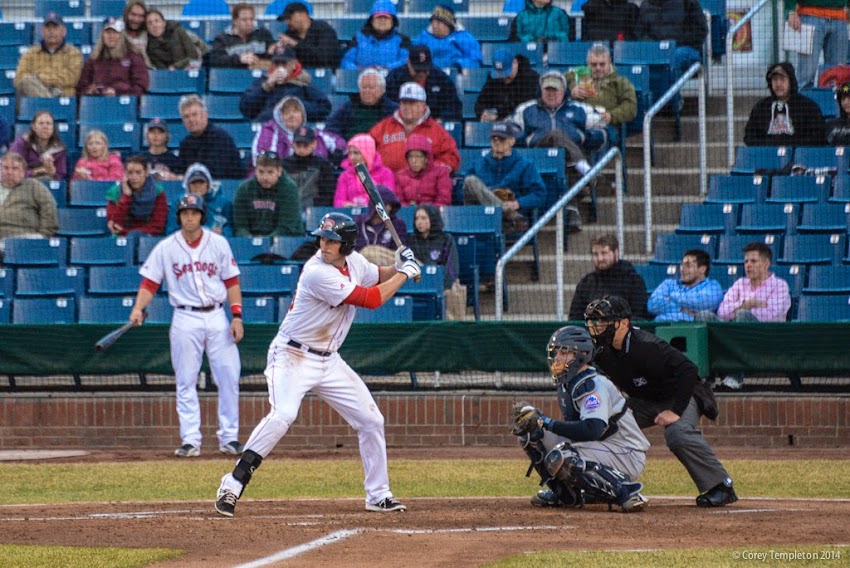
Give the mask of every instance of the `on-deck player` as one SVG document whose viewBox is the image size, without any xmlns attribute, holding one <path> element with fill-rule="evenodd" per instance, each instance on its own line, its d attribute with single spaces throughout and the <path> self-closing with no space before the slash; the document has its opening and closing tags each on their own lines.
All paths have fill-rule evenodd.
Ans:
<svg viewBox="0 0 850 568">
<path fill-rule="evenodd" d="M 169 300 L 174 309 L 170 333 L 171 358 L 176 380 L 177 404 L 182 444 L 174 453 L 179 457 L 195 457 L 200 455 L 202 437 L 200 429 L 200 409 L 196 385 L 205 349 L 213 377 L 218 386 L 219 450 L 224 454 L 239 455 L 244 447 L 238 441 L 239 413 L 239 382 L 241 366 L 237 343 L 243 338 L 242 301 L 238 266 L 226 239 L 204 228 L 206 212 L 203 196 L 188 193 L 179 200 L 176 212 L 181 229 L 157 243 L 139 271 L 143 278 L 129 319 L 139 326 L 143 321 L 143 311 L 153 298 L 164 278 L 167 284 Z M 229 325 L 223 307 L 226 300 L 229 304 L 233 318 Z"/>
<path fill-rule="evenodd" d="M 334 409 L 358 432 L 359 446 L 365 474 L 366 510 L 379 512 L 402 511 L 407 508 L 390 491 L 387 464 L 384 419 L 366 385 L 337 352 L 349 332 L 357 307 L 377 309 L 393 296 L 406 281 L 419 275 L 420 268 L 411 250 L 405 246 L 396 251 L 395 266 L 376 266 L 354 250 L 358 228 L 349 216 L 339 213 L 328 213 L 322 219 L 319 227 L 310 234 L 317 237 L 319 251 L 305 264 L 291 305 L 268 352 L 268 363 L 265 374 L 269 388 L 271 410 L 256 427 L 246 443 L 244 452 L 232 472 L 223 476 L 214 508 L 223 516 L 234 517 L 236 503 L 258 467 L 288 430 L 295 419 L 303 397 L 311 390 Z"/>
</svg>

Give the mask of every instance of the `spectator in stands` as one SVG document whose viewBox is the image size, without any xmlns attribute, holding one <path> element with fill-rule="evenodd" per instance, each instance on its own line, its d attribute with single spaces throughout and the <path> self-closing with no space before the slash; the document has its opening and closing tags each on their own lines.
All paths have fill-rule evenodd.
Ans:
<svg viewBox="0 0 850 568">
<path fill-rule="evenodd" d="M 180 98 L 179 109 L 183 123 L 188 132 L 187 136 L 181 141 L 178 154 L 181 160 L 180 173 L 184 173 L 190 164 L 197 162 L 201 163 L 208 167 L 214 178 L 219 179 L 240 179 L 244 177 L 245 172 L 239 152 L 232 138 L 224 129 L 209 123 L 208 111 L 202 99 L 196 95 L 188 95 Z"/>
<path fill-rule="evenodd" d="M 417 83 L 424 88 L 432 118 L 442 121 L 460 121 L 462 114 L 462 104 L 457 93 L 456 87 L 452 79 L 443 71 L 434 66 L 429 47 L 422 45 L 415 45 L 410 48 L 407 64 L 391 70 L 386 78 L 386 96 L 393 100 L 398 100 L 402 85 L 411 82 Z"/>
<path fill-rule="evenodd" d="M 185 192 L 201 196 L 204 200 L 206 211 L 206 226 L 212 231 L 220 235 L 231 236 L 233 224 L 233 205 L 220 190 L 220 184 L 214 181 L 208 168 L 202 164 L 196 163 L 188 167 L 183 180 L 182 185 Z M 176 212 L 179 198 L 173 205 Z"/>
<path fill-rule="evenodd" d="M 393 114 L 398 108 L 398 103 L 390 99 L 385 95 L 386 89 L 386 82 L 383 74 L 375 68 L 367 68 L 358 75 L 358 88 L 359 92 L 350 96 L 350 100 L 343 103 L 334 110 L 326 122 L 325 130 L 338 134 L 347 140 L 359 132 L 366 132 L 381 120 Z"/>
<path fill-rule="evenodd" d="M 673 57 L 672 68 L 675 79 L 679 77 L 693 64 L 701 61 L 702 47 L 708 33 L 707 22 L 702 8 L 697 0 L 645 0 L 640 4 L 637 28 L 638 39 L 653 41 L 671 40 L 676 42 L 676 49 Z"/>
<path fill-rule="evenodd" d="M 62 17 L 52 11 L 45 16 L 41 30 L 42 42 L 32 46 L 21 56 L 14 78 L 14 84 L 18 97 L 48 97 L 73 96 L 83 67 L 83 57 L 79 49 L 65 42 L 67 31 Z"/>
<path fill-rule="evenodd" d="M 726 293 L 715 314 L 709 311 L 699 312 L 695 319 L 699 321 L 772 322 L 785 322 L 791 303 L 790 292 L 787 282 L 770 271 L 772 260 L 772 251 L 765 243 L 755 241 L 743 246 L 745 276 L 737 280 Z M 744 379 L 743 373 L 726 376 L 720 384 L 725 387 L 737 391 L 742 387 Z"/>
<path fill-rule="evenodd" d="M 256 163 L 256 157 L 265 150 L 271 150 L 281 156 L 287 157 L 293 154 L 294 133 L 300 128 L 307 125 L 307 114 L 303 102 L 296 96 L 286 96 L 277 103 L 270 120 L 265 123 L 255 137 L 252 148 L 252 163 Z M 316 136 L 317 146 L 314 152 L 317 156 L 327 159 L 333 164 L 337 164 L 341 160 L 347 146 L 345 140 L 338 135 L 320 130 L 316 130 Z"/>
<path fill-rule="evenodd" d="M 430 50 L 435 66 L 441 69 L 452 68 L 463 69 L 480 67 L 482 62 L 481 46 L 477 40 L 457 22 L 454 9 L 449 4 L 443 4 L 434 8 L 431 17 L 429 26 L 421 32 L 413 44 L 427 46 Z"/>
<path fill-rule="evenodd" d="M 451 205 L 453 183 L 448 169 L 434 163 L 432 145 L 431 141 L 428 137 L 414 134 L 407 139 L 405 149 L 406 167 L 396 172 L 396 192 L 403 206 L 429 204 L 440 206 L 445 205 Z"/>
<path fill-rule="evenodd" d="M 826 128 L 827 144 L 831 146 L 846 146 L 850 145 L 850 81 L 841 85 L 836 91 L 835 95 L 839 108 L 839 116 L 826 124 Z"/>
<path fill-rule="evenodd" d="M 566 11 L 554 5 L 554 0 L 525 0 L 525 8 L 517 14 L 512 27 L 514 31 L 511 40 L 525 43 L 532 42 L 569 41 L 569 21 Z"/>
<path fill-rule="evenodd" d="M 284 170 L 294 181 L 298 189 L 301 210 L 315 206 L 332 206 L 336 184 L 336 175 L 330 161 L 316 154 L 319 140 L 316 130 L 307 126 L 302 126 L 293 133 L 293 154 L 283 159 L 282 163 Z"/>
<path fill-rule="evenodd" d="M 795 31 L 800 30 L 802 25 L 813 26 L 812 48 L 809 54 L 798 53 L 798 69 L 797 78 L 803 90 L 813 87 L 821 52 L 823 52 L 824 68 L 847 64 L 850 49 L 848 42 L 848 8 L 846 2 L 838 2 L 834 0 L 789 0 L 783 4 L 787 15 L 787 24 Z"/>
<path fill-rule="evenodd" d="M 646 286 L 642 278 L 630 263 L 619 258 L 619 242 L 614 235 L 602 234 L 594 237 L 591 241 L 592 260 L 595 270 L 585 275 L 578 283 L 571 304 L 569 315 L 569 320 L 580 320 L 584 318 L 585 309 L 591 301 L 600 299 L 607 295 L 615 295 L 626 299 L 631 308 L 634 319 L 648 319 Z"/>
<path fill-rule="evenodd" d="M 285 97 L 299 97 L 305 109 L 306 120 L 310 122 L 320 122 L 326 119 L 333 107 L 326 95 L 318 89 L 310 85 L 312 78 L 304 69 L 296 57 L 293 49 L 288 46 L 281 51 L 273 54 L 272 65 L 267 75 L 255 79 L 242 96 L 239 107 L 243 115 L 250 120 L 257 122 L 265 122 L 272 118 L 276 105 Z"/>
<path fill-rule="evenodd" d="M 255 176 L 243 182 L 237 189 L 233 206 L 233 228 L 234 236 L 302 236 L 305 230 L 300 212 L 298 190 L 293 180 L 283 171 L 279 155 L 271 151 L 260 153 L 257 159 Z"/>
<path fill-rule="evenodd" d="M 782 62 L 770 66 L 766 75 L 766 79 L 771 95 L 762 99 L 754 105 L 746 125 L 744 135 L 744 143 L 749 146 L 822 146 L 826 144 L 825 121 L 817 103 L 798 92 L 798 85 L 793 65 L 787 62 Z"/>
<path fill-rule="evenodd" d="M 400 107 L 393 115 L 384 119 L 374 126 L 368 133 L 376 140 L 377 150 L 386 166 L 394 172 L 406 167 L 405 150 L 407 136 L 418 134 L 431 138 L 435 163 L 447 167 L 453 173 L 457 170 L 460 163 L 460 157 L 455 140 L 437 121 L 432 118 L 427 104 L 425 91 L 419 84 L 411 82 L 403 85 L 400 91 Z"/>
<path fill-rule="evenodd" d="M 622 41 L 631 41 L 636 39 L 636 28 L 639 12 L 638 4 L 625 0 L 589 0 L 581 6 L 583 13 L 581 37 L 582 41 L 603 41 L 607 42 Z"/>
<path fill-rule="evenodd" d="M 128 158 L 126 162 L 126 175 L 107 191 L 107 228 L 115 236 L 125 236 L 132 232 L 138 232 L 153 236 L 160 236 L 164 234 L 168 212 L 168 204 L 164 190 L 148 173 L 148 163 L 142 155 L 136 155 Z"/>
<path fill-rule="evenodd" d="M 104 132 L 95 129 L 89 131 L 84 143 L 81 156 L 75 166 L 72 179 L 77 180 L 110 181 L 120 181 L 126 176 L 120 153 L 110 151 L 108 138 Z"/>
<path fill-rule="evenodd" d="M 334 199 L 334 207 L 364 207 L 371 201 L 354 169 L 357 164 L 365 164 L 375 184 L 385 186 L 391 191 L 395 191 L 395 177 L 392 171 L 383 165 L 380 154 L 377 153 L 375 141 L 369 134 L 358 134 L 348 141 L 348 158 L 342 161 L 341 166 L 343 170 L 338 179 Z"/>
<path fill-rule="evenodd" d="M 147 91 L 149 84 L 149 75 L 144 59 L 122 33 L 124 29 L 124 21 L 114 18 L 107 18 L 99 39 L 93 49 L 90 57 L 84 64 L 77 88 L 77 96 L 94 95 L 107 96 L 128 95 L 141 96 Z"/>
<path fill-rule="evenodd" d="M 701 311 L 716 312 L 724 294 L 719 283 L 708 276 L 711 266 L 711 257 L 703 249 L 691 249 L 684 252 L 680 267 L 680 279 L 670 278 L 663 281 L 650 296 L 648 303 L 648 311 L 655 316 L 655 321 L 678 322 L 692 322 Z"/>
<path fill-rule="evenodd" d="M 414 215 L 414 232 L 408 241 L 408 245 L 413 252 L 416 258 L 425 264 L 444 266 L 444 293 L 447 320 L 464 320 L 466 313 L 466 287 L 461 284 L 458 279 L 459 271 L 459 258 L 457 248 L 453 237 L 443 231 L 444 223 L 439 210 L 436 206 L 429 204 L 420 204 L 416 209 Z"/>
<path fill-rule="evenodd" d="M 123 12 L 122 17 L 124 25 L 124 34 L 128 41 L 133 44 L 144 59 L 147 67 L 153 68 L 147 55 L 147 50 L 148 34 L 146 28 L 146 17 L 148 9 L 144 0 L 128 0 Z"/>
<path fill-rule="evenodd" d="M 196 69 L 200 68 L 201 53 L 185 29 L 177 21 L 167 21 L 159 10 L 151 7 L 148 11 L 146 18 L 147 40 L 146 53 L 152 67 L 158 69 L 167 69 L 171 70 L 189 68 Z"/>
<path fill-rule="evenodd" d="M 15 152 L 23 157 L 27 165 L 26 177 L 36 178 L 45 183 L 54 180 L 64 180 L 67 175 L 67 159 L 66 146 L 61 140 L 56 130 L 52 113 L 46 109 L 36 112 L 31 122 L 29 130 L 14 141 L 9 150 Z"/>
<path fill-rule="evenodd" d="M 371 262 L 383 266 L 389 266 L 394 264 L 394 255 L 396 247 L 391 233 L 384 224 L 377 212 L 374 204 L 370 200 L 366 211 L 354 219 L 357 225 L 358 234 L 354 249 L 363 255 Z M 385 209 L 403 244 L 407 245 L 407 228 L 405 222 L 396 215 L 401 206 L 395 193 L 385 185 L 377 184 L 377 190 L 385 204 Z"/>
<path fill-rule="evenodd" d="M 508 47 L 495 49 L 493 57 L 493 67 L 475 103 L 475 113 L 481 122 L 493 122 L 507 119 L 513 115 L 520 104 L 540 97 L 539 74 L 533 70 L 527 57 L 523 55 L 515 55 Z"/>
<path fill-rule="evenodd" d="M 620 138 L 620 127 L 634 119 L 637 114 L 637 101 L 635 89 L 631 82 L 626 78 L 618 75 L 612 64 L 610 49 L 605 44 L 594 44 L 588 51 L 586 68 L 574 69 L 566 75 L 571 98 L 591 106 L 601 116 L 608 134 L 609 146 L 618 145 Z"/>
<path fill-rule="evenodd" d="M 54 236 L 58 228 L 57 219 L 57 207 L 55 199 L 48 189 L 39 181 L 25 176 L 27 165 L 23 157 L 15 152 L 10 151 L 0 158 L 0 261 L 5 247 L 5 240 L 9 238 L 44 238 Z"/>
<path fill-rule="evenodd" d="M 521 211 L 528 213 L 533 209 L 543 207 L 546 197 L 546 189 L 540 174 L 535 164 L 513 151 L 517 133 L 514 124 L 508 121 L 494 123 L 491 127 L 490 134 L 491 152 L 480 158 L 464 173 L 463 190 L 465 204 L 495 205 L 502 208 L 505 233 L 523 232 L 528 228 L 527 220 Z"/>
<path fill-rule="evenodd" d="M 265 28 L 256 28 L 255 10 L 252 5 L 247 3 L 238 3 L 231 8 L 232 26 L 214 39 L 209 55 L 209 66 L 214 67 L 223 67 L 257 69 L 267 69 L 276 43 L 271 33 Z"/>
<path fill-rule="evenodd" d="M 277 20 L 286 22 L 287 28 L 285 33 L 278 35 L 278 49 L 288 46 L 294 48 L 297 59 L 307 68 L 328 68 L 336 70 L 339 66 L 340 60 L 339 40 L 335 30 L 325 21 L 311 18 L 306 5 L 301 2 L 292 2 L 287 4 L 284 10 Z"/>
<path fill-rule="evenodd" d="M 341 69 L 361 69 L 369 67 L 375 67 L 391 69 L 404 65 L 408 58 L 408 50 L 410 46 L 410 39 L 398 31 L 397 6 L 389 0 L 376 0 L 371 8 L 365 25 L 354 37 L 341 62 Z"/>
<path fill-rule="evenodd" d="M 180 175 L 173 172 L 182 170 L 180 158 L 172 151 L 168 149 L 170 137 L 167 123 L 160 118 L 154 118 L 145 125 L 145 134 L 149 149 L 142 154 L 149 163 L 150 175 L 157 180 L 177 180 L 182 179 Z"/>
</svg>

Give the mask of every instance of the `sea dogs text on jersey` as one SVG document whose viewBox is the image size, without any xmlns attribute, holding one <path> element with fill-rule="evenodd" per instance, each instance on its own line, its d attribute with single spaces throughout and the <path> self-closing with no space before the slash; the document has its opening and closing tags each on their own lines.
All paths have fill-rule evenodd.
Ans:
<svg viewBox="0 0 850 568">
<path fill-rule="evenodd" d="M 181 265 L 176 263 L 172 265 L 172 270 L 178 279 L 188 272 L 197 272 L 201 273 L 206 272 L 209 277 L 214 276 L 217 272 L 218 268 L 216 264 L 210 262 L 194 261 L 196 262 Z"/>
</svg>

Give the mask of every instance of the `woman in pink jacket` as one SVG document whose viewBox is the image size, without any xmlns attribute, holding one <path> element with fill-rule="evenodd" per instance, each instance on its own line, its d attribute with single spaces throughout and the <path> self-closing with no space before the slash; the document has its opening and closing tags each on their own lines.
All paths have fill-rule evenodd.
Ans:
<svg viewBox="0 0 850 568">
<path fill-rule="evenodd" d="M 76 180 L 119 181 L 124 178 L 124 169 L 120 154 L 109 152 L 108 139 L 104 132 L 97 130 L 91 130 L 86 138 L 82 153 L 82 157 L 77 161 L 72 179 Z"/>
<path fill-rule="evenodd" d="M 448 168 L 434 163 L 431 140 L 425 136 L 414 134 L 407 139 L 405 150 L 407 167 L 396 172 L 396 192 L 403 206 L 430 204 L 437 206 L 451 205 L 452 199 L 452 185 L 451 174 Z"/>
<path fill-rule="evenodd" d="M 343 172 L 338 179 L 334 200 L 334 207 L 366 207 L 369 203 L 369 198 L 354 169 L 357 164 L 365 163 L 376 185 L 384 185 L 394 192 L 396 186 L 394 173 L 382 164 L 381 157 L 376 151 L 376 145 L 374 140 L 369 134 L 357 134 L 348 141 L 348 158 L 342 161 L 341 165 Z"/>
</svg>

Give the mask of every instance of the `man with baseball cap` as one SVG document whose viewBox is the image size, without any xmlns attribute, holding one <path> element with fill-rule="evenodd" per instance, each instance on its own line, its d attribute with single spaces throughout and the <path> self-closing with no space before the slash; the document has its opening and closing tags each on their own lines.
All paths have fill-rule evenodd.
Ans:
<svg viewBox="0 0 850 568">
<path fill-rule="evenodd" d="M 340 60 L 339 40 L 335 30 L 325 21 L 311 18 L 307 6 L 301 2 L 292 2 L 287 4 L 283 12 L 276 20 L 286 22 L 287 28 L 284 34 L 278 34 L 278 48 L 288 46 L 294 49 L 298 60 L 307 68 L 338 68 Z"/>
<path fill-rule="evenodd" d="M 148 160 L 151 174 L 158 180 L 177 180 L 182 178 L 177 174 L 173 173 L 182 169 L 181 160 L 175 153 L 169 150 L 168 146 L 170 135 L 167 123 L 162 119 L 157 117 L 150 120 L 145 126 L 145 136 L 148 143 L 148 150 L 142 153 Z"/>
<path fill-rule="evenodd" d="M 409 82 L 414 82 L 422 86 L 427 95 L 427 101 L 433 118 L 443 121 L 460 121 L 462 114 L 462 105 L 453 80 L 442 70 L 434 66 L 430 49 L 423 45 L 415 45 L 410 48 L 407 64 L 394 69 L 386 76 L 386 94 L 392 100 L 400 100 L 400 90 L 402 85 Z"/>
<path fill-rule="evenodd" d="M 821 146 L 826 143 L 825 122 L 819 107 L 814 101 L 798 92 L 798 84 L 793 65 L 786 61 L 769 66 L 766 76 L 767 85 L 771 95 L 760 100 L 754 105 L 745 128 L 744 143 L 749 146 Z"/>
<path fill-rule="evenodd" d="M 523 55 L 516 55 L 509 47 L 500 47 L 494 51 L 493 60 L 493 67 L 476 101 L 475 108 L 475 115 L 483 122 L 493 122 L 497 120 L 504 120 L 512 116 L 520 104 L 540 97 L 539 74 L 533 70 L 527 57 Z"/>
<path fill-rule="evenodd" d="M 67 31 L 62 16 L 54 12 L 49 12 L 44 18 L 41 30 L 42 42 L 32 46 L 21 57 L 15 74 L 14 83 L 18 97 L 44 97 L 75 96 L 75 87 L 79 79 L 83 64 L 83 57 L 79 49 L 65 42 Z"/>
<path fill-rule="evenodd" d="M 377 123 L 368 133 L 376 140 L 376 148 L 382 159 L 384 165 L 395 172 L 406 167 L 405 148 L 407 138 L 413 134 L 420 134 L 431 139 L 435 163 L 445 165 L 452 173 L 456 172 L 460 163 L 460 157 L 455 140 L 430 114 L 426 93 L 422 86 L 415 82 L 409 82 L 402 85 L 399 92 L 399 109 L 390 116 Z"/>
</svg>

